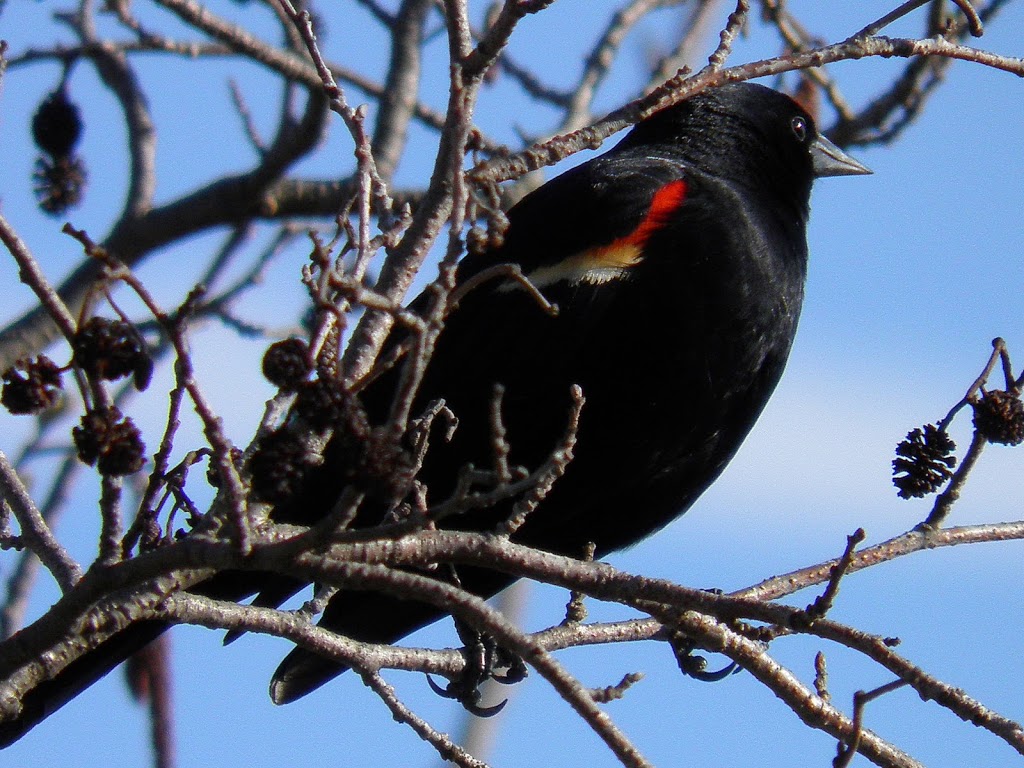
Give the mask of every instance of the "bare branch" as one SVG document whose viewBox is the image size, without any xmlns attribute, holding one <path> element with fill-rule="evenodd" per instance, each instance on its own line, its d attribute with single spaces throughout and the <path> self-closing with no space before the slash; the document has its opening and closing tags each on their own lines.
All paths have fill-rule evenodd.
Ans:
<svg viewBox="0 0 1024 768">
<path fill-rule="evenodd" d="M 4 453 L 0 451 L 0 491 L 3 497 L 3 503 L 9 505 L 20 526 L 22 538 L 26 545 L 51 572 L 62 590 L 66 591 L 72 588 L 81 577 L 81 569 L 54 537 L 27 490 Z"/>
</svg>

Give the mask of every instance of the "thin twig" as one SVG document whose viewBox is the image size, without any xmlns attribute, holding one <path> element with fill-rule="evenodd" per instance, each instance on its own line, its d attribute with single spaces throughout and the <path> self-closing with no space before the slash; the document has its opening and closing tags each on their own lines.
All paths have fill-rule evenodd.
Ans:
<svg viewBox="0 0 1024 768">
<path fill-rule="evenodd" d="M 375 672 L 358 670 L 363 682 L 380 697 L 391 712 L 396 721 L 409 725 L 419 737 L 435 748 L 442 759 L 452 762 L 464 768 L 488 768 L 487 764 L 478 759 L 455 743 L 445 734 L 438 731 L 417 715 L 400 700 L 393 687 L 388 684 Z"/>
<path fill-rule="evenodd" d="M 749 0 L 738 0 L 735 10 L 730 15 L 720 34 L 720 44 L 708 59 L 708 69 L 717 70 L 722 68 L 727 58 L 731 53 L 736 40 L 747 20 L 750 8 Z"/>
<path fill-rule="evenodd" d="M 63 230 L 81 242 L 89 254 L 107 266 L 109 279 L 123 281 L 133 290 L 164 330 L 175 352 L 175 372 L 180 384 L 188 393 L 203 424 L 204 434 L 209 442 L 222 484 L 221 489 L 226 496 L 228 517 L 234 526 L 240 551 L 245 552 L 249 550 L 249 527 L 246 511 L 246 491 L 233 460 L 233 445 L 224 433 L 222 420 L 216 414 L 195 378 L 190 354 L 182 327 L 201 292 L 198 288 L 191 292 L 175 317 L 168 316 L 159 306 L 149 291 L 128 267 L 91 241 L 86 233 L 66 225 Z"/>
<path fill-rule="evenodd" d="M 585 59 L 583 71 L 572 91 L 561 126 L 561 130 L 571 130 L 584 126 L 590 119 L 591 112 L 590 108 L 597 89 L 609 72 L 619 49 L 630 31 L 654 9 L 674 4 L 673 0 L 633 0 L 612 15 L 604 31 Z"/>
<path fill-rule="evenodd" d="M 760 644 L 749 640 L 731 631 L 714 619 L 688 611 L 680 617 L 679 626 L 689 637 L 699 638 L 701 646 L 726 655 L 767 686 L 811 727 L 822 730 L 840 739 L 851 738 L 855 730 L 854 723 L 831 705 L 823 700 L 787 669 L 771 658 Z M 861 729 L 858 751 L 877 765 L 904 768 L 924 768 L 919 762 L 869 731 Z"/>
<path fill-rule="evenodd" d="M 853 534 L 847 537 L 847 543 L 843 554 L 839 561 L 831 570 L 825 591 L 810 604 L 804 611 L 808 621 L 813 621 L 826 615 L 832 606 L 838 593 L 839 583 L 848 571 L 852 562 L 855 549 L 865 539 L 866 535 L 864 529 L 858 529 Z"/>
<path fill-rule="evenodd" d="M 49 316 L 69 342 L 73 340 L 76 332 L 77 324 L 71 312 L 50 284 L 29 249 L 3 215 L 0 213 L 0 238 L 19 266 L 19 278 L 32 289 Z"/>
<path fill-rule="evenodd" d="M 863 715 L 866 704 L 879 697 L 905 686 L 905 682 L 900 679 L 867 692 L 859 691 L 854 694 L 854 700 L 853 733 L 846 742 L 840 741 L 837 751 L 837 756 L 833 763 L 833 768 L 847 768 L 850 764 L 854 755 L 858 752 L 864 732 L 863 725 Z"/>
<path fill-rule="evenodd" d="M 1024 58 L 1004 56 L 938 38 L 922 40 L 901 38 L 872 37 L 868 38 L 851 38 L 842 42 L 813 49 L 717 70 L 706 69 L 688 78 L 673 78 L 641 98 L 627 104 L 586 128 L 547 140 L 512 155 L 483 162 L 469 172 L 471 179 L 482 184 L 492 184 L 522 176 L 529 172 L 555 163 L 584 148 L 596 149 L 604 139 L 662 108 L 682 100 L 702 89 L 726 83 L 780 74 L 841 61 L 871 57 L 898 57 L 937 56 L 973 62 L 1024 77 Z"/>
<path fill-rule="evenodd" d="M 0 450 L 0 491 L 5 502 L 9 504 L 20 526 L 22 538 L 26 546 L 34 552 L 53 575 L 61 589 L 67 593 L 82 576 L 81 568 L 53 535 L 30 495 L 5 454 Z"/>
<path fill-rule="evenodd" d="M 933 529 L 939 528 L 949 515 L 953 506 L 959 499 L 968 477 L 976 465 L 984 448 L 988 441 L 980 431 L 975 430 L 970 445 L 944 491 L 937 496 L 932 509 L 922 526 Z"/>
<path fill-rule="evenodd" d="M 861 37 L 867 37 L 875 35 L 884 28 L 918 8 L 933 0 L 909 0 L 865 27 L 853 35 L 854 38 Z M 974 37 L 980 37 L 983 33 L 982 23 L 970 0 L 952 0 L 963 11 L 967 18 L 971 33 Z"/>
</svg>

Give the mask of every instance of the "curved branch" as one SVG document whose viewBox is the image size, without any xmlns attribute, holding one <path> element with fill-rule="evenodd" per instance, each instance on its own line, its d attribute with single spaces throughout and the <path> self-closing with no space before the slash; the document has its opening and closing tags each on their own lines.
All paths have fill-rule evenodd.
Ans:
<svg viewBox="0 0 1024 768">
<path fill-rule="evenodd" d="M 402 154 L 406 141 L 408 125 L 415 112 L 421 76 L 421 50 L 426 19 L 433 5 L 432 0 L 404 0 L 391 24 L 392 54 L 387 76 L 381 96 L 372 139 L 372 149 L 379 175 L 385 182 L 390 180 Z"/>
<path fill-rule="evenodd" d="M 551 139 L 509 156 L 483 162 L 469 172 L 472 181 L 483 184 L 493 184 L 519 177 L 527 173 L 553 164 L 582 149 L 596 149 L 611 135 L 632 125 L 660 109 L 683 100 L 706 88 L 844 61 L 869 57 L 902 58 L 937 56 L 972 62 L 1024 77 L 1024 58 L 1004 56 L 939 38 L 923 40 L 881 37 L 847 39 L 842 42 L 802 52 L 789 54 L 722 69 L 706 69 L 691 77 L 677 76 L 643 97 L 627 104 L 587 127 Z"/>
<path fill-rule="evenodd" d="M 141 86 L 124 53 L 113 45 L 101 43 L 93 38 L 93 30 L 87 26 L 80 34 L 101 79 L 110 91 L 114 94 L 121 106 L 125 121 L 130 161 L 130 167 L 128 175 L 129 185 L 124 208 L 120 216 L 121 221 L 135 219 L 150 209 L 156 190 L 156 130 Z"/>
</svg>

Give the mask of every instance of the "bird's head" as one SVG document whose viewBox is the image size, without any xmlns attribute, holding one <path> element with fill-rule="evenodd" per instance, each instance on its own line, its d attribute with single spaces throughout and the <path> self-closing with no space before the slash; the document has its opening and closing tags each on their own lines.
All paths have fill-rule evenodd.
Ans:
<svg viewBox="0 0 1024 768">
<path fill-rule="evenodd" d="M 811 115 L 789 96 L 761 85 L 744 82 L 708 89 L 684 101 L 661 110 L 637 125 L 616 148 L 645 147 L 669 152 L 702 171 L 746 185 L 768 185 L 779 194 L 788 194 L 806 205 L 813 179 L 826 176 L 867 174 L 872 172 L 820 134 Z"/>
</svg>

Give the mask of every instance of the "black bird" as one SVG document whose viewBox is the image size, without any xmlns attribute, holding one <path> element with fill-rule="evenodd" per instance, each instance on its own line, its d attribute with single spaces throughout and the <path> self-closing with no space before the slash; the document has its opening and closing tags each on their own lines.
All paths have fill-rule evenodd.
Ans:
<svg viewBox="0 0 1024 768">
<path fill-rule="evenodd" d="M 543 463 L 565 431 L 572 384 L 580 386 L 585 396 L 572 463 L 513 539 L 552 552 L 580 557 L 587 542 L 595 542 L 597 556 L 631 545 L 681 515 L 718 476 L 750 430 L 780 378 L 796 331 L 807 267 L 806 225 L 813 178 L 870 172 L 817 133 L 812 117 L 787 95 L 746 82 L 707 91 L 642 121 L 613 149 L 544 184 L 509 210 L 505 242 L 496 250 L 466 257 L 457 272 L 462 283 L 495 264 L 512 263 L 560 310 L 552 317 L 515 280 L 493 281 L 468 292 L 448 318 L 421 386 L 418 407 L 442 397 L 460 421 L 451 442 L 434 441 L 421 473 L 435 501 L 446 498 L 462 465 L 491 466 L 493 453 L 489 413 L 497 384 L 505 388 L 501 404 L 512 463 L 533 469 Z M 438 610 L 372 592 L 340 592 L 327 607 L 320 624 L 361 641 L 390 643 L 440 616 Z M 296 647 L 275 672 L 270 693 L 277 704 L 296 700 L 344 670 L 343 666 Z M 485 597 L 513 581 L 506 574 L 459 567 L 461 585 Z M 507 504 L 443 521 L 446 528 L 491 530 L 510 513 Z M 338 492 L 313 482 L 296 509 L 318 509 Z M 365 398 L 369 412 L 384 414 L 393 390 L 381 384 Z M 279 518 L 309 523 L 303 516 L 282 508 Z"/>
<path fill-rule="evenodd" d="M 597 556 L 631 545 L 681 515 L 718 476 L 750 430 L 780 378 L 796 331 L 807 267 L 806 227 L 812 182 L 816 177 L 870 173 L 817 133 L 812 117 L 788 96 L 758 85 L 741 82 L 705 91 L 640 123 L 613 149 L 544 184 L 508 211 L 508 229 L 500 248 L 466 257 L 457 271 L 460 284 L 498 263 L 514 264 L 559 310 L 552 316 L 513 278 L 490 280 L 467 292 L 447 319 L 419 391 L 413 413 L 441 397 L 460 421 L 450 443 L 434 439 L 420 474 L 434 504 L 450 495 L 461 466 L 490 466 L 493 460 L 490 412 L 497 384 L 504 388 L 501 407 L 513 464 L 535 469 L 563 437 L 574 384 L 585 394 L 573 462 L 515 535 L 513 540 L 553 552 L 580 557 L 587 542 L 595 542 Z M 0 744 L 7 744 L 167 627 L 155 620 L 131 627 L 26 696 L 20 719 L 0 724 Z M 319 624 L 358 640 L 390 643 L 443 615 L 436 608 L 371 592 L 341 591 L 331 600 Z M 280 503 L 271 516 L 279 522 L 315 523 L 339 496 L 339 463 L 348 449 L 338 437 L 327 447 L 322 468 L 313 471 L 295 497 Z M 270 688 L 276 703 L 294 701 L 344 671 L 345 667 L 297 647 L 280 664 Z M 304 585 L 249 573 L 250 585 L 238 589 L 236 573 L 232 586 L 211 582 L 194 591 L 233 600 L 263 589 L 262 604 L 277 604 Z M 509 514 L 508 504 L 443 519 L 444 528 L 490 531 Z M 513 581 L 506 574 L 459 566 L 461 585 L 486 598 Z M 372 423 L 386 418 L 395 380 L 386 376 L 363 392 L 362 403 Z M 359 526 L 376 522 L 368 511 L 356 519 Z"/>
</svg>

